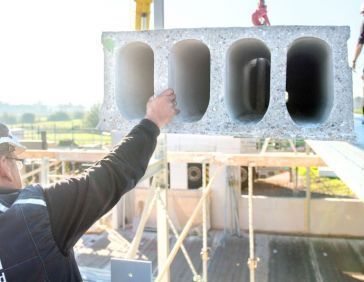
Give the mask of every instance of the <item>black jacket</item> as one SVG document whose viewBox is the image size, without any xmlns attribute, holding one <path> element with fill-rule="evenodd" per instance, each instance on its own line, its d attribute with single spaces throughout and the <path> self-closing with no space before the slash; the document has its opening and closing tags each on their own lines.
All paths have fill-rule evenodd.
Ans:
<svg viewBox="0 0 364 282">
<path fill-rule="evenodd" d="M 155 148 L 159 129 L 153 122 L 145 119 L 140 122 L 122 141 L 112 152 L 78 177 L 62 181 L 45 188 L 37 186 L 42 191 L 49 218 L 49 223 L 52 236 L 51 240 L 44 240 L 45 245 L 52 241 L 55 246 L 64 257 L 71 257 L 68 270 L 74 274 L 67 277 L 79 277 L 77 266 L 73 263 L 74 259 L 72 249 L 78 240 L 92 224 L 108 211 L 117 203 L 121 196 L 133 188 L 144 174 L 151 156 Z M 0 204 L 3 203 L 5 207 L 11 207 L 24 192 L 23 190 L 16 191 L 3 187 L 0 191 Z M 0 219 L 4 217 L 0 230 L 0 243 L 12 238 L 1 238 L 1 229 L 6 230 L 6 221 L 4 215 L 0 213 Z M 14 254 L 23 252 L 19 241 L 19 248 Z M 1 244 L 0 245 L 0 262 L 5 263 L 2 259 Z M 32 225 L 32 219 L 30 218 L 28 224 Z M 17 218 L 12 215 L 12 220 L 16 220 Z M 59 280 L 50 279 L 50 281 L 63 281 Z M 35 215 L 34 220 L 39 220 Z M 58 277 L 53 273 L 52 277 Z M 2 265 L 3 270 L 6 266 Z"/>
</svg>

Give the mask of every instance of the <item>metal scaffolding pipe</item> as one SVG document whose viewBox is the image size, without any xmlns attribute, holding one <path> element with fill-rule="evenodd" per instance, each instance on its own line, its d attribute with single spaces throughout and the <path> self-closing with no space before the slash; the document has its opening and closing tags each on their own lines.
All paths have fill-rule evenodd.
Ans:
<svg viewBox="0 0 364 282">
<path fill-rule="evenodd" d="M 200 200 L 194 210 L 190 218 L 186 224 L 178 239 L 175 244 L 162 268 L 159 268 L 159 272 L 157 277 L 154 281 L 158 282 L 162 281 L 163 277 L 170 267 L 171 263 L 172 263 L 182 243 L 188 234 L 189 231 L 192 225 L 194 220 L 198 214 L 202 206 L 203 201 L 207 198 L 209 194 L 214 180 L 221 170 L 221 167 L 220 167 L 208 184 Z"/>
<path fill-rule="evenodd" d="M 254 164 L 250 164 L 248 167 L 249 186 L 248 187 L 248 207 L 249 229 L 249 254 L 248 265 L 250 273 L 250 282 L 255 282 L 255 270 L 257 267 L 258 260 L 255 256 L 254 245 L 254 235 L 253 214 L 253 169 L 255 166 Z"/>
<path fill-rule="evenodd" d="M 208 282 L 208 262 L 209 258 L 208 249 L 207 235 L 208 236 L 207 232 L 207 228 L 208 206 L 208 198 L 206 197 L 203 202 L 202 205 L 202 230 L 203 244 L 201 252 L 202 266 L 202 277 L 204 282 Z M 203 175 L 203 191 L 206 192 L 207 185 L 206 164 L 207 163 L 203 163 L 202 167 Z"/>
</svg>

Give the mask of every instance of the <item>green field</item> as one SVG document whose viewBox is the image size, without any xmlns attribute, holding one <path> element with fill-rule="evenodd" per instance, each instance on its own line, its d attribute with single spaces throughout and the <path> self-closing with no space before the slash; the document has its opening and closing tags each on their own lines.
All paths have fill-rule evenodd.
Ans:
<svg viewBox="0 0 364 282">
<path fill-rule="evenodd" d="M 11 128 L 20 128 L 24 129 L 24 140 L 40 140 L 41 138 L 40 131 L 47 131 L 47 138 L 48 142 L 53 142 L 57 145 L 64 143 L 68 143 L 72 142 L 78 145 L 107 145 L 111 144 L 111 139 L 110 135 L 93 128 L 85 128 L 82 119 L 77 119 L 66 121 L 46 121 L 44 117 L 44 119 L 40 118 L 37 122 L 32 124 L 28 123 L 16 124 L 12 125 Z"/>
<path fill-rule="evenodd" d="M 311 191 L 314 192 L 338 196 L 345 196 L 354 197 L 355 195 L 339 178 L 319 177 L 318 167 L 314 167 L 310 169 L 311 183 Z M 305 177 L 306 175 L 306 168 L 302 167 L 298 168 L 298 172 L 301 177 Z"/>
<path fill-rule="evenodd" d="M 354 109 L 354 113 L 357 114 L 363 114 L 363 110 L 361 109 Z"/>
<path fill-rule="evenodd" d="M 39 117 L 35 123 L 20 123 L 11 125 L 12 128 L 22 128 L 26 129 L 33 128 L 43 128 L 47 129 L 52 128 L 59 128 L 70 129 L 73 127 L 84 127 L 82 119 L 76 119 L 65 121 L 47 121 L 46 117 L 41 117 L 40 119 Z"/>
</svg>

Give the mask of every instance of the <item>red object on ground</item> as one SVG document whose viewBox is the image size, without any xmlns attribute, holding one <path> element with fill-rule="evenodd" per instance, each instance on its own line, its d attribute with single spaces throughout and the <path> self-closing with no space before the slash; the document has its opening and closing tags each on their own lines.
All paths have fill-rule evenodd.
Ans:
<svg viewBox="0 0 364 282">
<path fill-rule="evenodd" d="M 255 26 L 260 26 L 264 25 L 266 26 L 270 26 L 270 22 L 268 18 L 267 11 L 267 7 L 264 0 L 260 0 L 258 8 L 252 15 L 252 21 Z"/>
</svg>

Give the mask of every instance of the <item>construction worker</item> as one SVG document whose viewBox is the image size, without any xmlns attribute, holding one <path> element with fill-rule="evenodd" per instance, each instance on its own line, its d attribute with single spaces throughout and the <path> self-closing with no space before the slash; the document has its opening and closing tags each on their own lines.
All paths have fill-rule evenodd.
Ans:
<svg viewBox="0 0 364 282">
<path fill-rule="evenodd" d="M 364 41 L 364 21 L 362 21 L 360 32 L 360 35 L 355 49 L 354 58 L 352 62 L 352 68 L 354 72 L 356 68 L 356 63 L 361 53 L 363 47 Z M 363 90 L 363 96 L 362 105 L 363 117 L 362 124 L 364 124 L 364 87 Z M 364 2 L 363 2 L 360 8 L 360 13 L 363 17 L 364 15 Z M 364 83 L 364 68 L 363 70 L 362 79 Z"/>
<path fill-rule="evenodd" d="M 144 174 L 151 156 L 156 146 L 156 140 L 161 128 L 170 122 L 174 115 L 179 112 L 176 108 L 176 97 L 172 90 L 166 90 L 160 95 L 148 101 L 145 119 L 132 129 L 128 136 L 105 157 L 77 178 L 72 178 L 44 187 L 40 185 L 31 185 L 22 189 L 21 179 L 17 163 L 20 167 L 18 156 L 24 149 L 10 133 L 7 127 L 0 123 L 0 282 L 23 281 L 82 281 L 73 252 L 73 248 L 76 243 L 92 224 L 108 211 L 117 203 L 121 196 L 133 188 Z"/>
</svg>

